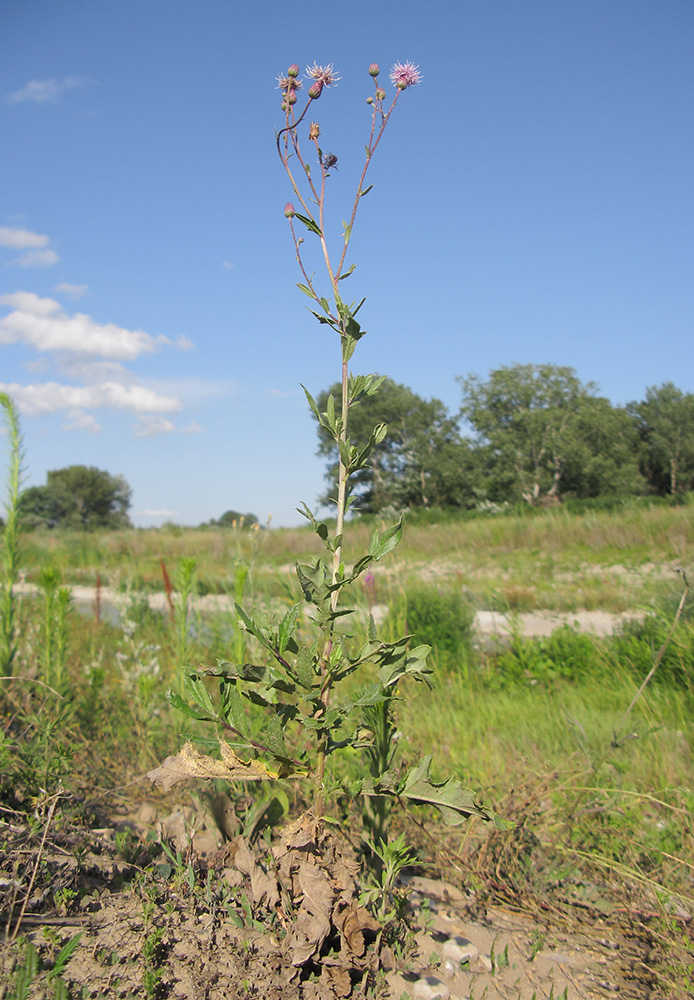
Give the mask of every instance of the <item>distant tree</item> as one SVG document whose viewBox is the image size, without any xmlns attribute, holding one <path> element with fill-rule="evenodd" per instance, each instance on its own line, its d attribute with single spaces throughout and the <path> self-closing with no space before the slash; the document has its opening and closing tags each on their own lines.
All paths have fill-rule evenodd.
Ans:
<svg viewBox="0 0 694 1000">
<path fill-rule="evenodd" d="M 48 472 L 46 486 L 28 488 L 22 495 L 21 504 L 22 517 L 30 527 L 44 526 L 88 530 L 99 528 L 119 529 L 130 525 L 128 513 L 131 503 L 131 490 L 124 477 L 91 467 L 77 465 Z"/>
<path fill-rule="evenodd" d="M 213 519 L 209 522 L 211 526 L 220 527 L 241 527 L 248 528 L 258 523 L 258 519 L 255 514 L 251 513 L 242 514 L 233 510 L 228 510 L 218 519 Z"/>
<path fill-rule="evenodd" d="M 647 493 L 647 483 L 639 469 L 639 440 L 632 420 L 625 408 L 613 407 L 608 399 L 601 397 L 588 397 L 583 400 L 574 417 L 573 444 L 569 450 L 561 480 L 561 494 L 582 498 L 602 496 L 622 496 Z"/>
<path fill-rule="evenodd" d="M 353 445 L 364 448 L 374 427 L 384 421 L 388 429 L 386 439 L 372 451 L 369 467 L 358 472 L 353 478 L 354 492 L 358 500 L 356 507 L 362 512 L 376 512 L 389 508 L 473 505 L 470 469 L 475 460 L 468 443 L 461 439 L 455 418 L 449 415 L 444 404 L 438 399 L 425 400 L 403 385 L 386 378 L 374 395 L 365 396 L 351 408 L 349 418 L 349 435 Z M 327 458 L 326 480 L 333 483 L 338 459 L 335 441 L 318 425 L 318 454 Z M 341 404 L 341 385 L 336 383 L 317 397 L 317 407 L 323 412 L 326 408 L 328 398 L 332 393 L 338 412 Z M 322 499 L 326 503 L 335 498 L 327 493 Z"/>
<path fill-rule="evenodd" d="M 647 389 L 645 401 L 630 403 L 627 408 L 633 419 L 642 443 L 642 468 L 652 488 L 660 494 L 694 489 L 694 394 L 684 393 L 671 382 L 666 382 L 658 387 L 654 386 Z"/>
<path fill-rule="evenodd" d="M 566 492 L 578 496 L 595 496 L 604 493 L 638 492 L 644 485 L 639 473 L 636 457 L 637 444 L 625 411 L 616 411 L 607 400 L 597 397 L 595 383 L 582 383 L 572 368 L 552 365 L 517 364 L 493 370 L 485 382 L 477 376 L 458 377 L 463 397 L 461 414 L 475 430 L 483 461 L 488 497 L 494 500 L 522 499 L 531 504 L 541 504 L 557 499 Z"/>
</svg>

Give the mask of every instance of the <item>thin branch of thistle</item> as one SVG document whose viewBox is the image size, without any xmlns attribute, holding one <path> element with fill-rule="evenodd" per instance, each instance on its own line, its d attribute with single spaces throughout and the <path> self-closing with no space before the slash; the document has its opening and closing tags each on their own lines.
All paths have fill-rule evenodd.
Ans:
<svg viewBox="0 0 694 1000">
<path fill-rule="evenodd" d="M 622 731 L 630 714 L 657 670 L 672 639 L 686 602 L 689 593 L 690 585 L 684 570 L 680 569 L 684 584 L 684 589 L 679 602 L 678 607 L 665 640 L 656 653 L 652 666 L 633 698 L 613 734 L 612 747 L 617 747 L 622 736 Z"/>
</svg>

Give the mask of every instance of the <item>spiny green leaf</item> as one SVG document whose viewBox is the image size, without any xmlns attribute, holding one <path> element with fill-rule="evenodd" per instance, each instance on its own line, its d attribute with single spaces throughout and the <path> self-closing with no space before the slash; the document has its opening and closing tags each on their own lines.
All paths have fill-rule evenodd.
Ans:
<svg viewBox="0 0 694 1000">
<path fill-rule="evenodd" d="M 210 717 L 214 719 L 217 717 L 217 712 L 212 702 L 211 697 L 202 679 L 199 675 L 187 672 L 184 677 L 183 687 L 186 694 Z"/>
<path fill-rule="evenodd" d="M 181 712 L 186 716 L 199 721 L 217 721 L 217 714 L 210 715 L 192 706 L 169 688 L 166 693 L 167 701 L 171 704 L 173 708 Z"/>
<path fill-rule="evenodd" d="M 278 628 L 278 653 L 283 656 L 287 648 L 287 644 L 293 637 L 300 609 L 300 604 L 296 603 L 285 614 Z"/>
<path fill-rule="evenodd" d="M 441 813 L 444 822 L 448 825 L 458 825 L 470 816 L 477 816 L 490 822 L 494 817 L 492 813 L 476 802 L 472 792 L 464 788 L 456 778 L 450 777 L 441 782 L 433 782 L 430 776 L 432 755 L 427 755 L 408 773 L 399 792 L 400 797 L 419 803 L 434 805 Z"/>
</svg>

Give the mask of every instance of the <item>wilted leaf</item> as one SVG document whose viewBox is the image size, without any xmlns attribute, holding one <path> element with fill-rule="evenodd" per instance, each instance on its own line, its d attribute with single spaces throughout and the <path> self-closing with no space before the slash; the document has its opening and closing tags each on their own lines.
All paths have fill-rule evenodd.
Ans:
<svg viewBox="0 0 694 1000">
<path fill-rule="evenodd" d="M 348 904 L 344 901 L 339 901 L 333 916 L 333 922 L 341 934 L 342 944 L 341 950 L 347 956 L 361 957 L 365 952 L 364 930 L 376 933 L 381 929 L 381 925 L 372 917 L 364 907 L 359 905 L 355 899 Z"/>
<path fill-rule="evenodd" d="M 229 781 L 266 780 L 276 779 L 278 774 L 274 774 L 259 761 L 243 762 L 225 741 L 219 740 L 222 760 L 201 754 L 188 741 L 176 756 L 168 756 L 159 767 L 147 773 L 147 777 L 165 791 L 182 781 L 190 778 L 221 779 Z"/>
<path fill-rule="evenodd" d="M 330 918 L 334 896 L 327 874 L 318 866 L 303 861 L 299 867 L 298 878 L 303 897 L 291 938 L 292 964 L 296 966 L 304 964 L 318 952 L 329 933 L 331 924 Z"/>
<path fill-rule="evenodd" d="M 279 903 L 280 897 L 276 878 L 265 872 L 257 862 L 252 852 L 248 847 L 243 837 L 237 839 L 238 845 L 234 859 L 234 864 L 237 869 L 250 877 L 253 897 L 255 904 L 258 905 L 264 901 L 266 906 L 271 909 Z"/>
</svg>

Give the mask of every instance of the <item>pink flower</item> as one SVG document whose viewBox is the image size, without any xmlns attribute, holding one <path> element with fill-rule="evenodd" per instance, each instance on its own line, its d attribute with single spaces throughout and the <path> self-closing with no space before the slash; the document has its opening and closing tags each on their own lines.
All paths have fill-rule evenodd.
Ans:
<svg viewBox="0 0 694 1000">
<path fill-rule="evenodd" d="M 300 89 L 302 85 L 301 81 L 293 77 L 280 75 L 277 79 L 278 81 L 278 87 L 283 93 L 290 92 Z"/>
<path fill-rule="evenodd" d="M 314 100 L 318 99 L 321 95 L 324 86 L 322 81 L 318 80 L 309 87 L 308 91 L 308 95 L 310 99 Z"/>
<path fill-rule="evenodd" d="M 296 213 L 294 207 L 291 203 L 287 203 L 284 209 L 284 213 L 285 217 L 289 219 L 293 218 Z"/>
<path fill-rule="evenodd" d="M 320 66 L 315 63 L 312 67 L 307 67 L 306 72 L 306 77 L 326 86 L 336 85 L 341 78 L 335 71 L 332 64 L 325 66 Z"/>
<path fill-rule="evenodd" d="M 379 64 L 374 63 L 369 66 L 369 74 L 373 77 L 377 77 L 380 72 Z"/>
<path fill-rule="evenodd" d="M 405 63 L 396 63 L 393 67 L 390 74 L 390 79 L 397 88 L 403 90 L 410 86 L 413 86 L 420 83 L 422 79 L 421 75 L 417 66 L 411 62 Z"/>
<path fill-rule="evenodd" d="M 292 64 L 288 69 L 287 73 L 290 78 L 295 78 L 299 76 L 300 70 L 299 66 L 296 64 Z"/>
</svg>

